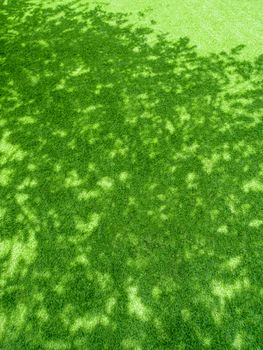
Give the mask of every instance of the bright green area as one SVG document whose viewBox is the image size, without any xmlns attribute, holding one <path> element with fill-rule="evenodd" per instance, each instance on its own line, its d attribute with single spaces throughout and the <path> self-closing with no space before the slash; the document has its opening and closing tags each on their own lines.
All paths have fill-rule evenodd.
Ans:
<svg viewBox="0 0 263 350">
<path fill-rule="evenodd" d="M 107 9 L 114 12 L 131 13 L 130 20 L 133 23 L 144 23 L 149 25 L 152 20 L 156 22 L 154 27 L 158 31 L 169 33 L 169 37 L 176 40 L 182 37 L 189 37 L 192 44 L 197 46 L 197 51 L 203 54 L 207 54 L 213 52 L 228 51 L 233 47 L 240 45 L 245 45 L 242 56 L 248 58 L 253 58 L 262 53 L 263 41 L 263 22 L 262 18 L 263 8 L 263 0 L 163 0 L 122 0 L 94 1 L 80 0 L 77 4 L 95 4 L 100 3 Z M 56 6 L 59 4 L 71 3 L 71 0 L 45 0 L 44 5 Z M 144 13 L 145 17 L 138 17 L 138 12 Z M 39 0 L 32 0 L 36 3 L 43 2 Z"/>
<path fill-rule="evenodd" d="M 262 232 L 263 184 L 263 54 L 248 62 L 242 59 L 237 48 L 226 53 L 201 56 L 187 39 L 172 41 L 161 35 L 149 44 L 153 29 L 130 25 L 134 20 L 76 1 L 48 2 L 14 0 L 5 2 L 0 9 L 0 239 L 0 349 L 8 350 L 261 350 L 263 329 L 262 314 L 263 286 Z M 183 12 L 187 9 L 183 3 L 179 10 Z"/>
<path fill-rule="evenodd" d="M 199 52 L 204 53 L 219 51 L 228 50 L 237 45 L 244 44 L 247 46 L 243 53 L 247 57 L 253 57 L 262 53 L 263 41 L 263 22 L 262 18 L 263 8 L 263 1 L 259 0 L 159 0 L 108 0 L 110 10 L 117 11 L 121 11 L 126 12 L 130 11 L 134 14 L 147 9 L 153 10 L 145 16 L 157 21 L 156 29 L 170 33 L 171 38 L 176 39 L 182 36 L 190 37 L 193 44 L 197 45 Z"/>
</svg>

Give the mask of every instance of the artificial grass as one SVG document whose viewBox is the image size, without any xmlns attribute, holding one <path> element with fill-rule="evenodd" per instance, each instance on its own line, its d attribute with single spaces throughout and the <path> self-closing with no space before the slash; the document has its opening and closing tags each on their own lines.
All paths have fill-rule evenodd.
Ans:
<svg viewBox="0 0 263 350">
<path fill-rule="evenodd" d="M 180 37 L 184 36 L 188 36 L 197 47 L 197 52 L 203 55 L 213 52 L 228 51 L 234 47 L 243 44 L 247 45 L 241 53 L 241 57 L 251 59 L 262 53 L 262 45 L 263 27 L 262 22 L 263 2 L 260 0 L 187 0 L 124 0 L 109 0 L 108 8 L 113 11 L 131 12 L 131 19 L 138 22 L 137 12 L 142 13 L 141 20 L 145 19 L 145 23 L 150 22 L 149 20 L 153 20 L 157 22 L 154 28 L 166 32 L 171 39 L 176 40 Z"/>
<path fill-rule="evenodd" d="M 0 286 L 0 346 L 5 350 L 67 349 L 76 350 L 127 349 L 131 350 L 236 349 L 262 349 L 262 193 L 263 189 L 262 124 L 262 55 L 247 61 L 240 57 L 241 46 L 225 52 L 201 56 L 187 37 L 173 42 L 164 35 L 157 35 L 154 43 L 146 39 L 153 34 L 151 27 L 133 27 L 124 14 L 112 13 L 99 7 L 90 8 L 75 1 L 46 8 L 29 1 L 8 1 L 1 9 L 1 84 L 0 193 L 1 197 Z"/>
</svg>

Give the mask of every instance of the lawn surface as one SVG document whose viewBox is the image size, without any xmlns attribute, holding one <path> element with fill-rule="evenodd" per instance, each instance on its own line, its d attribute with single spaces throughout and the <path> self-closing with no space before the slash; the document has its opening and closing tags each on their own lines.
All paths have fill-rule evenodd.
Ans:
<svg viewBox="0 0 263 350">
<path fill-rule="evenodd" d="M 243 53 L 245 57 L 252 58 L 262 53 L 263 41 L 263 23 L 262 19 L 263 7 L 263 0 L 160 0 L 110 0 L 108 8 L 113 11 L 130 12 L 135 15 L 138 11 L 144 12 L 148 9 L 153 9 L 145 15 L 157 22 L 156 29 L 168 32 L 171 38 L 177 39 L 181 36 L 188 36 L 197 47 L 198 51 L 203 54 L 228 50 L 235 46 L 242 44 L 247 45 Z"/>
<path fill-rule="evenodd" d="M 13 0 L 4 2 L 0 8 L 0 233 L 0 348 L 4 350 L 161 350 L 261 350 L 263 329 L 262 315 L 263 281 L 262 275 L 263 181 L 263 56 L 254 54 L 245 61 L 241 48 L 231 44 L 247 44 L 246 39 L 222 41 L 223 33 L 209 46 L 206 38 L 215 36 L 210 29 L 205 35 L 191 20 L 192 31 L 184 32 L 189 38 L 176 39 L 177 32 L 168 36 L 155 34 L 147 14 L 140 21 L 124 16 L 125 6 L 112 2 L 112 13 L 107 6 L 89 8 L 83 1 L 46 2 Z M 242 3 L 236 13 L 245 13 L 245 3 L 253 14 L 261 5 L 258 1 Z M 182 14 L 194 11 L 194 1 L 178 3 Z M 207 1 L 210 5 L 216 3 L 222 10 L 226 1 Z M 261 28 L 253 33 L 256 44 Z M 202 6 L 195 24 L 206 10 Z M 188 28 L 181 16 L 181 28 Z M 134 2 L 127 11 L 137 9 Z"/>
</svg>

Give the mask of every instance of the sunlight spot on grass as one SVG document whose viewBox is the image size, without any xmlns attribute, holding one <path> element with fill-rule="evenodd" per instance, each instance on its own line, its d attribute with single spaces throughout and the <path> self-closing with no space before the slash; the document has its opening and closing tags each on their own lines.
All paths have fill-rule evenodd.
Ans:
<svg viewBox="0 0 263 350">
<path fill-rule="evenodd" d="M 117 303 L 116 298 L 112 297 L 110 297 L 107 302 L 106 309 L 106 313 L 108 314 L 112 313 L 116 304 Z"/>
<path fill-rule="evenodd" d="M 258 228 L 263 224 L 263 220 L 255 219 L 253 220 L 249 223 L 250 228 L 251 227 Z"/>
<path fill-rule="evenodd" d="M 125 145 L 124 141 L 118 138 L 115 142 L 114 145 L 114 149 L 111 151 L 109 153 L 110 158 L 112 158 L 112 159 L 119 155 L 123 156 L 128 153 L 129 147 Z"/>
<path fill-rule="evenodd" d="M 56 228 L 60 227 L 61 223 L 59 219 L 59 215 L 58 214 L 54 209 L 52 209 L 48 210 L 48 214 L 47 212 L 49 219 L 50 217 L 52 221 L 55 228 Z M 64 239 L 64 237 L 58 238 L 61 239 L 62 242 Z"/>
<path fill-rule="evenodd" d="M 235 338 L 233 343 L 233 347 L 238 350 L 241 350 L 242 348 L 243 341 L 242 337 L 240 333 L 238 333 Z"/>
<path fill-rule="evenodd" d="M 191 172 L 187 174 L 186 178 L 187 188 L 190 189 L 197 188 L 198 186 L 196 182 L 198 177 L 197 177 L 196 173 L 192 172 Z"/>
<path fill-rule="evenodd" d="M 50 340 L 45 343 L 45 349 L 52 350 L 70 350 L 71 346 L 70 344 L 61 340 Z"/>
<path fill-rule="evenodd" d="M 160 219 L 163 221 L 167 221 L 169 218 L 169 216 L 163 213 L 160 214 Z"/>
<path fill-rule="evenodd" d="M 225 123 L 222 123 L 222 127 L 219 128 L 218 131 L 224 133 L 228 131 L 229 130 L 231 130 L 231 124 L 227 122 L 223 122 Z M 227 111 L 229 110 L 229 106 L 225 105 L 225 106 L 224 110 Z"/>
<path fill-rule="evenodd" d="M 128 180 L 129 173 L 124 171 L 125 172 L 121 172 L 119 176 L 120 181 L 122 182 L 126 182 L 127 178 Z"/>
<path fill-rule="evenodd" d="M 86 67 L 82 65 L 82 66 L 77 67 L 77 68 L 72 71 L 71 71 L 70 75 L 74 77 L 83 75 L 84 74 L 88 73 L 90 72 L 90 68 L 84 68 Z"/>
<path fill-rule="evenodd" d="M 204 347 L 209 347 L 210 349 L 211 341 L 212 341 L 211 337 L 203 335 L 204 330 L 202 330 L 202 334 L 197 328 L 196 331 L 197 336 L 202 343 Z"/>
<path fill-rule="evenodd" d="M 62 137 L 62 138 L 67 136 L 67 132 L 64 130 L 54 130 L 52 134 L 55 136 L 57 136 Z"/>
<path fill-rule="evenodd" d="M 161 287 L 155 286 L 152 291 L 152 295 L 154 299 L 158 300 L 160 297 L 162 293 L 161 289 L 159 288 Z"/>
<path fill-rule="evenodd" d="M 142 347 L 137 343 L 139 342 L 133 339 L 127 339 L 122 341 L 122 345 L 123 349 L 128 350 L 142 350 Z"/>
<path fill-rule="evenodd" d="M 125 119 L 125 123 L 130 124 L 132 126 L 136 125 L 138 121 L 138 116 L 127 116 L 126 114 Z"/>
<path fill-rule="evenodd" d="M 38 74 L 32 74 L 32 72 L 29 76 L 30 82 L 31 80 L 31 85 L 34 86 L 38 84 L 40 80 L 40 75 Z M 29 121 L 29 124 L 33 124 L 32 123 L 31 121 L 31 123 Z M 33 122 L 34 123 L 35 123 L 35 121 Z"/>
<path fill-rule="evenodd" d="M 16 307 L 13 314 L 11 318 L 11 321 L 15 326 L 16 331 L 20 331 L 23 327 L 25 323 L 26 319 L 27 307 L 25 304 L 21 303 L 19 303 Z"/>
<path fill-rule="evenodd" d="M 217 296 L 221 299 L 226 299 L 224 298 L 230 299 L 232 298 L 234 294 L 234 290 L 231 285 L 225 285 L 221 282 L 214 282 L 213 285 L 213 294 Z"/>
<path fill-rule="evenodd" d="M 228 269 L 232 271 L 234 270 L 240 265 L 241 261 L 241 257 L 239 256 L 231 258 L 228 261 L 223 264 L 223 268 L 224 268 Z"/>
<path fill-rule="evenodd" d="M 159 208 L 159 212 L 163 212 L 167 207 L 166 205 L 161 205 Z"/>
<path fill-rule="evenodd" d="M 155 318 L 154 318 L 153 322 L 155 327 L 160 331 L 162 331 L 162 323 L 157 317 Z"/>
<path fill-rule="evenodd" d="M 128 199 L 128 205 L 131 206 L 136 205 L 136 198 L 133 196 L 129 196 Z"/>
<path fill-rule="evenodd" d="M 28 199 L 29 197 L 29 195 L 25 193 L 17 193 L 16 195 L 15 193 L 15 198 L 17 202 L 20 206 L 23 206 Z"/>
<path fill-rule="evenodd" d="M 217 209 L 214 209 L 210 210 L 210 216 L 212 221 L 214 221 L 218 218 L 220 211 Z M 228 227 L 226 225 L 222 225 L 224 226 Z"/>
<path fill-rule="evenodd" d="M 19 242 L 18 240 L 14 240 L 13 244 L 12 245 L 9 261 L 6 261 L 7 267 L 5 271 L 5 275 L 8 277 L 14 276 L 15 271 L 16 273 L 19 267 L 22 275 L 26 271 L 26 269 L 21 270 L 21 266 L 20 265 L 22 261 L 27 266 L 33 262 L 37 255 L 36 251 L 37 245 L 37 241 L 35 238 L 35 233 L 31 232 L 27 242 Z"/>
<path fill-rule="evenodd" d="M 56 85 L 54 89 L 55 90 L 61 90 L 65 88 L 66 86 L 66 81 L 63 77 Z"/>
<path fill-rule="evenodd" d="M 145 321 L 147 320 L 149 315 L 149 311 L 147 307 L 143 304 L 139 296 L 138 297 L 138 292 L 137 287 L 133 286 L 129 286 L 131 287 L 128 287 L 128 291 L 129 305 L 128 304 L 130 314 L 134 314 L 137 318 L 143 321 Z"/>
<path fill-rule="evenodd" d="M 200 146 L 196 141 L 189 145 L 187 144 L 183 144 L 182 148 L 182 152 L 177 152 L 177 153 L 174 157 L 174 159 L 182 159 L 186 160 L 190 154 L 191 155 L 196 154 L 197 151 Z"/>
<path fill-rule="evenodd" d="M 157 187 L 158 187 L 158 184 L 156 183 L 151 183 L 149 186 L 149 190 L 152 191 Z"/>
<path fill-rule="evenodd" d="M 100 289 L 103 290 L 107 289 L 110 286 L 111 282 L 111 275 L 107 273 L 103 273 L 98 271 L 96 272 L 95 273 Z"/>
<path fill-rule="evenodd" d="M 39 320 L 43 322 L 44 320 L 44 322 L 48 320 L 49 316 L 49 315 L 45 307 L 41 307 L 36 313 L 37 316 Z"/>
<path fill-rule="evenodd" d="M 137 233 L 133 232 L 129 232 L 128 236 L 127 237 L 128 241 L 133 244 L 131 245 L 133 246 L 138 246 L 136 245 L 140 244 L 140 238 Z M 121 234 L 120 236 L 122 236 Z"/>
<path fill-rule="evenodd" d="M 104 177 L 100 180 L 99 180 L 97 184 L 104 190 L 106 191 L 111 189 L 112 188 L 114 183 L 112 179 L 108 177 Z"/>
<path fill-rule="evenodd" d="M 167 120 L 166 123 L 165 128 L 171 133 L 169 134 L 174 134 L 175 129 L 174 126 L 170 120 Z"/>
<path fill-rule="evenodd" d="M 43 280 L 51 278 L 51 274 L 50 272 L 46 272 L 40 273 L 35 271 L 34 274 L 33 272 L 34 277 L 43 279 Z M 33 296 L 33 300 L 37 302 L 43 302 L 45 298 L 43 294 L 43 292 L 38 292 L 36 291 Z"/>
<path fill-rule="evenodd" d="M 98 191 L 92 190 L 90 191 L 82 190 L 78 196 L 78 199 L 81 200 L 88 200 L 92 199 L 97 198 L 100 196 L 100 192 L 97 190 Z"/>
<path fill-rule="evenodd" d="M 211 314 L 214 321 L 217 326 L 218 324 L 218 326 L 222 324 L 223 314 L 224 306 L 224 302 L 220 307 L 220 311 L 215 309 L 213 310 L 212 310 Z"/>
<path fill-rule="evenodd" d="M 75 333 L 82 329 L 88 331 L 88 332 L 92 332 L 92 331 L 96 326 L 101 325 L 106 326 L 109 324 L 109 320 L 107 316 L 103 315 L 98 315 L 86 314 L 86 315 L 76 320 L 71 327 L 71 332 L 74 333 Z"/>
<path fill-rule="evenodd" d="M 54 290 L 57 294 L 61 295 L 65 292 L 65 288 L 63 284 L 63 282 L 61 282 L 57 284 L 54 288 Z"/>
<path fill-rule="evenodd" d="M 166 195 L 162 193 L 161 193 L 157 195 L 157 198 L 161 201 L 165 201 L 166 199 Z"/>
<path fill-rule="evenodd" d="M 184 124 L 185 122 L 190 120 L 191 119 L 191 115 L 188 112 L 186 108 L 187 107 L 182 106 L 178 106 L 177 108 L 176 106 L 176 111 L 179 115 L 180 125 Z"/>
<path fill-rule="evenodd" d="M 25 218 L 26 216 L 27 220 L 30 220 L 32 225 L 32 223 L 37 224 L 38 224 L 38 220 L 37 217 L 33 211 L 34 210 L 27 205 L 23 205 L 23 207 L 21 204 L 21 210 Z M 17 217 L 17 219 L 19 215 L 18 213 Z"/>
<path fill-rule="evenodd" d="M 45 39 L 41 39 L 37 41 L 40 46 L 44 48 L 48 48 L 49 46 L 49 45 L 48 41 L 44 40 Z"/>
<path fill-rule="evenodd" d="M 97 84 L 94 92 L 97 96 L 98 95 L 100 94 L 103 87 L 103 85 L 101 84 Z"/>
<path fill-rule="evenodd" d="M 221 225 L 217 230 L 218 233 L 223 233 L 224 234 L 228 233 L 228 226 L 226 225 Z"/>
<path fill-rule="evenodd" d="M 76 171 L 77 170 L 73 170 L 69 172 L 67 178 L 65 180 L 64 184 L 66 188 L 75 187 L 80 186 L 83 182 L 79 177 Z"/>
<path fill-rule="evenodd" d="M 78 217 L 75 218 L 75 221 L 76 229 L 82 232 L 83 233 L 90 234 L 99 226 L 100 216 L 98 213 L 92 213 L 88 222 L 84 221 L 82 218 Z"/>
<path fill-rule="evenodd" d="M 222 155 L 223 160 L 228 161 L 232 158 L 231 157 L 230 153 L 226 152 L 225 151 Z"/>
<path fill-rule="evenodd" d="M 29 116 L 26 116 L 22 117 L 18 119 L 20 121 L 18 122 L 24 125 L 30 124 L 34 124 L 36 121 L 33 117 Z"/>
<path fill-rule="evenodd" d="M 36 187 L 37 183 L 37 181 L 29 177 L 26 177 L 22 182 L 17 188 L 19 190 L 23 190 L 27 188 L 31 188 Z"/>
<path fill-rule="evenodd" d="M 233 283 L 228 283 L 228 284 L 221 281 L 213 281 L 212 284 L 212 293 L 220 299 L 221 304 L 224 304 L 224 300 L 226 299 L 230 300 L 231 299 L 238 293 L 245 289 L 249 288 L 250 284 L 250 282 L 248 278 L 244 278 L 243 280 L 237 280 Z"/>
<path fill-rule="evenodd" d="M 37 168 L 35 164 L 29 163 L 31 164 L 28 164 L 27 168 L 29 171 L 33 171 L 37 169 L 35 168 Z"/>
<path fill-rule="evenodd" d="M 214 167 L 219 160 L 220 159 L 219 155 L 215 154 L 213 154 L 211 159 L 207 158 L 205 158 L 201 160 L 203 164 L 203 168 L 206 172 L 207 174 L 211 174 L 213 170 Z"/>
<path fill-rule="evenodd" d="M 250 280 L 246 277 L 244 277 L 242 281 L 243 287 L 243 288 L 248 289 L 249 288 L 251 284 L 250 285 Z"/>
<path fill-rule="evenodd" d="M 169 170 L 172 174 L 175 173 L 175 172 L 177 168 L 176 166 L 171 166 L 170 165 Z"/>
<path fill-rule="evenodd" d="M 87 257 L 85 256 L 87 255 L 81 254 L 79 255 L 78 255 L 75 259 L 72 264 L 74 266 L 78 265 L 87 266 L 89 265 L 89 261 Z"/>
<path fill-rule="evenodd" d="M 2 137 L 0 141 L 0 154 L 3 153 L 3 157 L 0 158 L 0 164 L 4 164 L 8 161 L 12 161 L 16 160 L 19 161 L 23 160 L 26 155 L 27 154 L 18 148 L 20 147 L 11 143 L 7 141 L 9 134 L 10 136 L 10 132 L 4 132 Z"/>
<path fill-rule="evenodd" d="M 71 319 L 70 314 L 71 316 L 74 311 L 74 305 L 70 304 L 72 303 L 69 303 L 65 304 L 61 313 L 61 319 L 63 323 L 63 325 L 69 328 L 70 325 L 71 327 Z"/>
<path fill-rule="evenodd" d="M 156 61 L 158 58 L 158 56 L 154 55 L 148 55 L 147 58 L 148 61 Z"/>
<path fill-rule="evenodd" d="M 243 189 L 245 193 L 251 192 L 263 192 L 263 183 L 262 183 L 256 179 L 252 179 L 243 185 Z"/>
<path fill-rule="evenodd" d="M 137 258 L 128 258 L 127 261 L 127 265 L 132 268 L 137 269 L 144 269 L 149 265 L 149 261 L 145 257 L 139 256 L 135 257 Z"/>
<path fill-rule="evenodd" d="M 0 338 L 1 340 L 4 335 L 6 328 L 7 321 L 7 317 L 8 316 L 4 315 L 5 314 L 1 312 L 0 315 Z"/>
<path fill-rule="evenodd" d="M 84 109 L 78 109 L 76 110 L 80 113 L 85 113 L 83 114 L 93 112 L 96 110 L 97 106 L 93 105 L 92 105 L 90 106 L 89 106 Z"/>
<path fill-rule="evenodd" d="M 184 254 L 184 258 L 187 260 L 191 260 L 196 253 L 191 251 L 190 249 L 185 248 Z"/>
<path fill-rule="evenodd" d="M 0 171 L 0 186 L 4 186 L 2 187 L 9 186 L 7 185 L 11 182 L 12 178 L 12 175 L 14 171 L 13 170 L 9 168 L 5 168 Z"/>
<path fill-rule="evenodd" d="M 191 313 L 189 309 L 182 309 L 181 311 L 181 315 L 183 319 L 185 322 L 190 320 L 191 318 Z"/>
<path fill-rule="evenodd" d="M 204 337 L 202 338 L 201 339 L 201 340 L 204 346 L 206 347 L 210 347 L 211 343 L 211 338 L 209 337 Z"/>
<path fill-rule="evenodd" d="M 22 213 L 18 213 L 16 217 L 16 222 L 23 223 L 24 219 L 25 221 L 25 217 Z"/>
<path fill-rule="evenodd" d="M 6 256 L 6 254 L 7 256 L 10 250 L 11 250 L 12 244 L 11 240 L 3 240 L 1 241 L 0 242 L 0 258 L 2 258 Z"/>
<path fill-rule="evenodd" d="M 137 53 L 141 51 L 140 47 L 134 47 L 132 51 L 135 53 Z"/>
<path fill-rule="evenodd" d="M 0 207 L 0 220 L 3 220 L 6 214 L 7 210 L 6 208 L 2 207 Z"/>
<path fill-rule="evenodd" d="M 95 163 L 89 163 L 88 166 L 88 170 L 91 171 L 91 172 L 96 170 L 96 166 Z"/>
<path fill-rule="evenodd" d="M 7 120 L 5 119 L 1 119 L 0 122 L 0 127 L 2 127 L 6 125 L 7 124 Z"/>
<path fill-rule="evenodd" d="M 231 213 L 236 214 L 237 214 L 240 209 L 240 205 L 239 200 L 237 196 L 233 194 L 230 194 L 226 200 L 226 204 L 229 209 L 230 209 Z"/>
<path fill-rule="evenodd" d="M 240 205 L 240 213 L 241 211 L 244 215 L 248 214 L 249 210 L 250 212 L 251 207 L 251 203 L 247 203 Z"/>
<path fill-rule="evenodd" d="M 62 18 L 66 15 L 64 11 L 62 10 L 58 12 L 57 13 L 52 15 L 50 18 L 53 20 Z"/>
<path fill-rule="evenodd" d="M 58 161 L 55 165 L 54 163 L 54 170 L 57 174 L 58 173 L 61 171 L 62 167 L 61 163 L 60 165 Z"/>
<path fill-rule="evenodd" d="M 257 153 L 257 151 L 254 147 L 249 144 L 248 144 L 243 140 L 238 143 L 236 148 L 234 146 L 234 149 L 237 149 L 242 155 L 243 157 L 248 158 Z"/>
<path fill-rule="evenodd" d="M 249 171 L 249 166 L 247 165 L 246 164 L 243 168 L 243 170 L 245 173 Z"/>
</svg>

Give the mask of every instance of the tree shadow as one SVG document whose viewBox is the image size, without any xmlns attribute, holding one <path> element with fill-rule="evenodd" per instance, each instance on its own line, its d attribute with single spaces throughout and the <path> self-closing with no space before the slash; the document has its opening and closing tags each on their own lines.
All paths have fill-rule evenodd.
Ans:
<svg viewBox="0 0 263 350">
<path fill-rule="evenodd" d="M 147 40 L 153 29 L 132 26 L 124 14 L 114 14 L 98 8 L 76 7 L 77 1 L 46 10 L 27 1 L 12 1 L 1 8 L 1 48 L 0 191 L 1 195 L 0 288 L 0 344 L 5 350 L 66 349 L 138 349 L 260 349 L 262 329 L 261 303 L 262 299 L 262 201 L 263 181 L 262 134 L 262 55 L 253 61 L 242 61 L 238 56 L 242 47 L 206 57 L 199 56 L 186 37 L 172 43 L 162 34 L 151 46 Z"/>
</svg>

